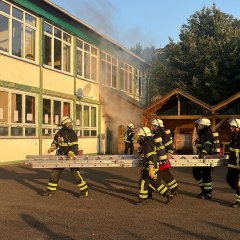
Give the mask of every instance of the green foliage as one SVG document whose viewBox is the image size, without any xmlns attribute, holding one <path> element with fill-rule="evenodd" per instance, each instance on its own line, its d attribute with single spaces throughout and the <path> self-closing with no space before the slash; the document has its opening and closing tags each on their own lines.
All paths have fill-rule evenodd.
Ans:
<svg viewBox="0 0 240 240">
<path fill-rule="evenodd" d="M 235 19 L 230 15 L 224 13 L 218 10 L 214 3 L 211 8 L 205 8 L 193 14 L 188 20 L 187 24 L 183 25 L 180 31 L 180 40 L 176 44 L 171 38 L 164 49 L 156 53 L 151 63 L 153 67 L 150 73 L 151 77 L 150 90 L 151 88 L 150 96 L 163 94 L 177 87 L 210 104 L 215 104 L 229 97 L 240 90 L 240 24 L 239 20 Z"/>
</svg>

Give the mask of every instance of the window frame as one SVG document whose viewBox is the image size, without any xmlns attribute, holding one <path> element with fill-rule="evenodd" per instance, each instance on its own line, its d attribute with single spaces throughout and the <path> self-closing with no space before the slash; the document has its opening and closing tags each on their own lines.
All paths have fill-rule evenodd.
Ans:
<svg viewBox="0 0 240 240">
<path fill-rule="evenodd" d="M 63 115 L 64 107 L 64 103 L 69 103 L 70 105 L 70 116 L 72 119 L 73 109 L 73 104 L 72 100 L 68 99 L 61 98 L 49 96 L 50 95 L 43 95 L 42 98 L 42 108 L 44 107 L 43 104 L 43 100 L 45 99 L 50 100 L 50 122 L 49 124 L 44 123 L 44 111 L 42 111 L 42 137 L 46 139 L 47 138 L 53 138 L 55 134 L 61 128 L 60 124 L 59 127 L 54 121 L 55 116 L 54 115 L 54 101 L 60 101 L 61 103 L 61 114 L 59 117 L 59 125 Z M 46 130 L 50 130 L 50 134 L 48 135 L 43 135 L 44 130 L 46 134 Z"/>
<path fill-rule="evenodd" d="M 77 109 L 77 105 L 81 106 L 81 121 L 80 125 L 77 125 L 76 123 L 76 130 L 78 138 L 85 137 L 89 137 L 96 138 L 98 135 L 98 108 L 99 106 L 95 104 L 92 104 L 80 102 L 76 102 L 76 119 L 78 114 Z M 84 106 L 89 107 L 88 120 L 89 118 L 89 126 L 84 126 Z M 96 110 L 96 117 L 95 122 L 96 120 L 96 127 L 92 126 L 93 121 L 92 118 L 92 108 L 95 108 Z M 84 135 L 85 131 L 89 131 L 89 135 Z M 96 135 L 92 135 L 92 131 L 96 131 Z"/>
<path fill-rule="evenodd" d="M 134 79 L 134 68 L 133 66 L 128 64 L 123 61 L 121 61 L 120 64 L 120 69 L 119 67 L 120 73 L 120 80 L 119 78 L 120 84 L 120 90 L 121 90 L 128 93 L 133 94 L 134 94 L 134 86 L 135 88 Z"/>
<path fill-rule="evenodd" d="M 95 46 L 94 46 L 87 42 L 79 38 L 76 38 L 76 57 L 78 56 L 78 52 L 81 52 L 82 63 L 81 70 L 82 75 L 79 75 L 78 72 L 78 63 L 76 58 L 76 73 L 77 77 L 81 78 L 95 82 L 98 82 L 98 65 L 99 53 L 99 49 Z M 89 79 L 86 75 L 85 66 L 85 55 L 86 55 L 89 54 L 89 69 L 90 75 Z M 96 69 L 93 69 L 93 65 L 92 58 L 94 58 L 96 62 Z M 82 48 L 78 47 L 78 41 L 82 42 Z M 90 50 L 88 52 L 86 49 L 85 45 L 89 45 Z M 96 79 L 93 79 L 93 75 L 94 70 L 96 70 L 95 73 Z M 94 49 L 96 50 L 96 54 L 93 53 Z"/>
<path fill-rule="evenodd" d="M 27 11 L 7 1 L 3 0 L 2 1 L 10 6 L 10 14 L 5 13 L 0 10 L 0 15 L 4 16 L 4 17 L 8 18 L 8 51 L 0 50 L 0 54 L 1 53 L 13 56 L 15 58 L 21 59 L 34 63 L 38 63 L 39 51 L 39 45 L 37 40 L 39 37 L 38 28 L 39 24 L 39 20 L 38 17 Z M 23 40 L 21 52 L 22 50 L 22 55 L 21 57 L 13 54 L 13 45 L 12 47 L 13 41 L 13 20 L 18 22 L 22 24 L 22 42 Z M 26 57 L 26 29 L 29 28 L 34 31 L 35 35 L 34 44 L 34 53 L 35 59 L 31 59 Z M 13 16 L 13 7 L 23 12 L 23 19 L 21 20 Z M 26 22 L 26 14 L 34 18 L 35 18 L 35 26 L 32 25 Z"/>
<path fill-rule="evenodd" d="M 8 107 L 7 112 L 8 116 L 7 118 L 7 122 L 0 122 L 0 127 L 4 127 L 8 128 L 8 135 L 6 136 L 0 136 L 0 140 L 2 138 L 37 138 L 38 136 L 38 116 L 37 112 L 38 106 L 38 95 L 34 93 L 27 92 L 13 89 L 3 88 L 5 87 L 0 87 L 0 91 L 6 92 L 8 95 Z M 12 110 L 13 110 L 12 105 L 12 94 L 18 94 L 22 96 L 22 104 L 21 108 L 22 112 L 22 122 L 20 123 L 12 123 L 12 115 L 13 117 Z M 34 113 L 35 111 L 34 123 L 26 123 L 26 106 L 25 104 L 26 100 L 26 96 L 34 97 L 35 99 L 35 104 Z M 11 135 L 11 129 L 13 128 L 22 128 L 22 135 L 17 136 Z M 30 136 L 26 135 L 26 129 L 28 128 L 34 128 L 35 130 L 35 134 L 34 136 Z"/>
<path fill-rule="evenodd" d="M 62 72 L 68 74 L 72 74 L 73 72 L 73 48 L 73 40 L 74 36 L 68 32 L 67 32 L 56 26 L 46 21 L 43 21 L 43 57 L 44 55 L 43 62 L 43 66 L 47 68 L 53 69 L 53 70 Z M 55 52 L 54 53 L 55 47 L 54 39 L 55 40 L 59 40 L 61 43 L 61 69 L 58 69 L 54 67 Z M 45 63 L 46 56 L 45 53 L 45 36 L 46 36 L 50 37 L 51 41 L 51 64 L 49 65 Z M 66 45 L 70 47 L 69 67 L 69 71 L 67 71 L 63 70 L 64 66 L 64 45 Z M 44 24 L 46 24 L 52 27 L 52 33 L 45 32 L 44 28 Z M 55 29 L 61 31 L 61 38 L 58 37 L 54 35 Z M 65 34 L 69 35 L 71 40 L 70 43 L 64 40 L 64 34 Z"/>
</svg>

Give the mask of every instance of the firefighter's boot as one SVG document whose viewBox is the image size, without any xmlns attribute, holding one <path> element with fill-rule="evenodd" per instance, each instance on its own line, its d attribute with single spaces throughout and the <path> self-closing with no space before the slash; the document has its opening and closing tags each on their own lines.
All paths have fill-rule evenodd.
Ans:
<svg viewBox="0 0 240 240">
<path fill-rule="evenodd" d="M 88 189 L 87 191 L 80 191 L 78 196 L 80 199 L 84 199 L 88 198 L 89 194 L 89 193 Z"/>
<path fill-rule="evenodd" d="M 148 199 L 143 199 L 139 198 L 137 202 L 135 204 L 136 206 L 140 206 L 146 204 L 147 200 Z"/>
<path fill-rule="evenodd" d="M 168 193 L 167 192 L 165 196 L 167 199 L 166 204 L 169 204 L 172 200 L 174 197 L 174 195 L 169 192 Z"/>
<path fill-rule="evenodd" d="M 55 195 L 55 191 L 47 190 L 44 192 L 43 192 L 42 196 L 46 196 L 51 197 Z"/>
<path fill-rule="evenodd" d="M 240 208 L 240 202 L 236 202 L 236 203 L 231 206 L 234 208 Z"/>
</svg>

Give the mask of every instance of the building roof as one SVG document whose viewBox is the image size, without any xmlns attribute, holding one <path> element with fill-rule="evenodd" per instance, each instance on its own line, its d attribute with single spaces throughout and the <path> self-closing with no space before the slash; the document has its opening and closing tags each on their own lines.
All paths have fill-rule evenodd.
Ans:
<svg viewBox="0 0 240 240">
<path fill-rule="evenodd" d="M 83 25 L 89 29 L 96 33 L 109 42 L 110 42 L 116 46 L 123 50 L 134 57 L 135 58 L 136 58 L 142 62 L 148 65 L 149 65 L 146 61 L 132 52 L 127 48 L 102 33 L 99 32 L 94 28 L 90 25 L 86 23 L 82 20 L 70 13 L 56 4 L 48 0 L 42 0 L 54 8 L 58 10 L 66 15 L 77 22 Z"/>
<path fill-rule="evenodd" d="M 144 109 L 145 112 L 151 112 L 156 110 L 162 107 L 169 99 L 175 95 L 181 95 L 196 103 L 201 106 L 211 111 L 212 107 L 209 105 L 200 100 L 185 92 L 177 88 L 173 90 L 164 95 L 159 99 L 153 102 L 151 105 Z"/>
</svg>

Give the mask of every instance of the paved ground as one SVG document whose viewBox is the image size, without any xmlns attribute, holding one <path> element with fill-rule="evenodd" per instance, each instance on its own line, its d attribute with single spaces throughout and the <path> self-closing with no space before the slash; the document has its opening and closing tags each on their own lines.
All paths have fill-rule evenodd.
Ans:
<svg viewBox="0 0 240 240">
<path fill-rule="evenodd" d="M 215 189 L 214 194 L 214 202 L 195 198 L 199 190 L 192 177 L 190 168 L 175 168 L 173 172 L 180 185 L 181 194 L 168 205 L 164 204 L 164 199 L 154 193 L 154 199 L 144 206 L 135 206 L 134 203 L 137 199 L 137 183 L 139 176 L 139 168 L 102 168 L 82 169 L 82 175 L 89 183 L 91 196 L 87 201 L 76 198 L 77 189 L 71 177 L 69 170 L 65 170 L 61 178 L 56 196 L 52 197 L 43 197 L 39 195 L 46 187 L 50 171 L 30 169 L 24 166 L 8 166 L 0 168 L 0 240 L 6 240 L 18 239 L 29 240 L 54 239 L 60 240 L 67 239 L 73 240 L 82 239 L 123 239 L 127 240 L 136 239 L 142 240 L 147 239 L 210 239 L 214 240 L 225 239 L 239 239 L 240 233 L 240 209 L 233 209 L 229 206 L 234 200 L 235 195 L 225 182 L 226 167 L 218 167 L 214 169 L 213 176 Z"/>
</svg>

